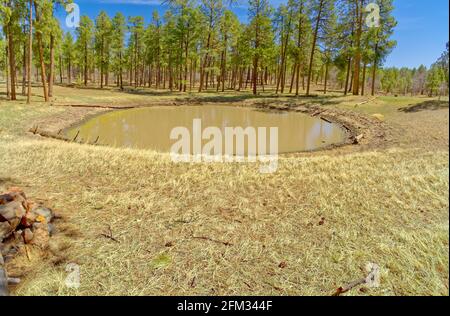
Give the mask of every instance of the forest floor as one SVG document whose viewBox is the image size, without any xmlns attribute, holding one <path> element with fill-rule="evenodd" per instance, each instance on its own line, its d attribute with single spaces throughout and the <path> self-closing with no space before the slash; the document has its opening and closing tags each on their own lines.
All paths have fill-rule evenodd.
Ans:
<svg viewBox="0 0 450 316">
<path fill-rule="evenodd" d="M 8 263 L 7 270 L 24 280 L 12 290 L 15 295 L 331 295 L 340 287 L 366 275 L 365 267 L 368 262 L 379 264 L 381 271 L 381 282 L 378 288 L 351 291 L 347 295 L 449 295 L 449 120 L 448 99 L 443 101 L 422 97 L 345 97 L 334 94 L 312 98 L 278 98 L 269 93 L 256 97 L 246 93 L 219 95 L 213 92 L 200 95 L 151 91 L 125 91 L 56 87 L 52 106 L 44 105 L 36 90 L 33 105 L 26 105 L 22 95 L 17 102 L 5 101 L 5 96 L 0 96 L 0 192 L 13 185 L 22 188 L 30 198 L 43 201 L 62 216 L 46 258 L 34 258 L 32 252 Z M 377 146 L 355 145 L 319 152 L 281 156 L 277 173 L 262 175 L 254 164 L 174 164 L 168 155 L 143 150 L 125 149 L 69 143 L 45 138 L 29 133 L 29 128 L 36 125 L 57 127 L 79 117 L 105 110 L 80 107 L 66 107 L 57 105 L 92 105 L 111 106 L 150 105 L 163 102 L 210 102 L 251 104 L 262 100 L 308 102 L 370 118 L 376 113 L 386 130 L 386 140 Z M 66 267 L 69 263 L 79 264 L 82 284 L 78 290 L 65 287 Z M 111 233 L 114 239 L 104 237 Z"/>
</svg>

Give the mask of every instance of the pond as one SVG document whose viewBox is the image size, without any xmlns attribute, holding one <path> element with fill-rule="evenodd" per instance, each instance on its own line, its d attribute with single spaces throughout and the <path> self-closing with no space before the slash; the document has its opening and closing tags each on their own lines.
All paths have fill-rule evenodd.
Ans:
<svg viewBox="0 0 450 316">
<path fill-rule="evenodd" d="M 91 118 L 66 130 L 66 136 L 71 139 L 75 138 L 79 141 L 93 142 L 97 140 L 98 144 L 129 148 L 149 149 L 161 152 L 170 152 L 172 146 L 176 140 L 170 139 L 171 131 L 176 127 L 184 127 L 188 129 L 192 136 L 194 120 L 201 119 L 201 125 L 203 129 L 207 127 L 217 127 L 223 131 L 228 127 L 253 127 L 257 130 L 262 127 L 266 127 L 268 132 L 271 127 L 278 127 L 278 153 L 285 153 L 310 151 L 324 148 L 333 144 L 339 144 L 345 141 L 347 134 L 339 125 L 327 122 L 321 119 L 301 113 L 282 111 L 267 111 L 253 108 L 226 106 L 207 105 L 205 106 L 168 106 L 146 107 L 132 109 L 111 111 Z M 203 145 L 209 140 L 202 140 Z"/>
</svg>

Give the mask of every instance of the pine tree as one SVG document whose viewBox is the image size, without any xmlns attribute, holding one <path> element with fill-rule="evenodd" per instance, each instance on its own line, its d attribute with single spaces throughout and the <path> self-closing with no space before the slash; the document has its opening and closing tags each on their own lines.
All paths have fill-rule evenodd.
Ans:
<svg viewBox="0 0 450 316">
<path fill-rule="evenodd" d="M 79 64 L 82 65 L 84 74 L 84 84 L 86 87 L 88 82 L 89 60 L 89 52 L 91 49 L 92 45 L 93 27 L 93 23 L 91 19 L 87 16 L 81 16 L 80 21 L 80 26 L 76 29 L 77 37 L 77 41 L 76 43 L 79 54 L 80 59 Z"/>
<path fill-rule="evenodd" d="M 100 70 L 100 87 L 102 88 L 104 87 L 104 78 L 107 85 L 107 81 L 109 68 L 109 57 L 110 53 L 109 50 L 112 33 L 112 25 L 110 19 L 105 11 L 101 11 L 96 20 L 95 25 L 95 46 L 97 57 L 97 66 Z"/>
<path fill-rule="evenodd" d="M 251 44 L 253 64 L 252 75 L 253 94 L 257 95 L 258 69 L 260 62 L 266 52 L 273 42 L 273 39 L 270 16 L 271 18 L 271 8 L 269 5 L 267 0 L 249 0 L 249 9 L 250 25 L 249 23 L 251 38 Z"/>
<path fill-rule="evenodd" d="M 64 36 L 62 47 L 62 52 L 65 64 L 66 64 L 67 70 L 67 77 L 69 86 L 72 82 L 72 77 L 73 67 L 75 56 L 75 47 L 73 37 L 71 33 L 67 32 Z"/>
<path fill-rule="evenodd" d="M 123 71 L 124 63 L 125 47 L 126 25 L 126 20 L 123 14 L 117 13 L 112 21 L 112 30 L 113 30 L 111 39 L 112 59 L 113 70 L 116 76 L 117 83 L 121 90 L 123 90 Z"/>
<path fill-rule="evenodd" d="M 142 65 L 141 64 L 141 60 L 142 44 L 141 40 L 143 36 L 144 28 L 144 20 L 142 16 L 137 16 L 135 17 L 130 17 L 128 20 L 130 35 L 130 44 L 129 46 L 131 50 L 131 65 L 130 63 L 131 70 L 130 74 L 134 76 L 134 85 L 136 89 L 140 83 L 140 73 Z M 130 85 L 132 82 L 131 77 L 130 79 Z"/>
<path fill-rule="evenodd" d="M 379 26 L 375 30 L 375 35 L 371 44 L 373 47 L 372 76 L 372 84 L 371 93 L 373 97 L 375 94 L 375 84 L 376 80 L 377 68 L 382 64 L 385 59 L 396 45 L 396 41 L 391 40 L 390 38 L 393 34 L 395 26 L 398 24 L 392 15 L 393 8 L 393 0 L 377 0 L 376 2 L 380 8 L 380 17 Z"/>
</svg>

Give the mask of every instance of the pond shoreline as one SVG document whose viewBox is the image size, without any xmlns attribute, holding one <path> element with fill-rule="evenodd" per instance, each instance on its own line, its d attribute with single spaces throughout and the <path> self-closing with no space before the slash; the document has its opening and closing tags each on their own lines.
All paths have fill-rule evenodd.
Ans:
<svg viewBox="0 0 450 316">
<path fill-rule="evenodd" d="M 97 143 L 98 139 L 94 142 L 83 142 L 77 141 L 77 137 L 71 139 L 65 136 L 65 131 L 81 124 L 86 121 L 95 117 L 109 112 L 116 111 L 148 107 L 167 106 L 203 106 L 207 105 L 251 108 L 263 110 L 301 113 L 315 117 L 329 123 L 336 124 L 346 132 L 347 136 L 345 140 L 339 143 L 312 150 L 284 153 L 279 155 L 292 155 L 304 153 L 309 153 L 329 151 L 344 147 L 349 147 L 353 148 L 358 147 L 381 147 L 386 141 L 386 132 L 388 129 L 386 124 L 375 118 L 356 113 L 352 111 L 347 111 L 315 104 L 307 104 L 287 102 L 281 102 L 278 100 L 267 100 L 256 102 L 202 102 L 185 100 L 183 101 L 171 101 L 155 102 L 145 105 L 122 106 L 118 105 L 53 105 L 59 107 L 64 107 L 70 109 L 54 117 L 46 118 L 33 124 L 27 131 L 32 134 L 67 142 L 72 142 L 76 143 L 100 146 L 105 146 Z M 44 130 L 39 126 L 45 126 Z"/>
</svg>

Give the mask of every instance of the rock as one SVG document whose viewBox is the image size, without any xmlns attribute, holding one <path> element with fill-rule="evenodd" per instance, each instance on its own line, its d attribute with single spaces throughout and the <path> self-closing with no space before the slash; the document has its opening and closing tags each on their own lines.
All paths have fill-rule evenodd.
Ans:
<svg viewBox="0 0 450 316">
<path fill-rule="evenodd" d="M 11 226 L 8 222 L 0 222 L 0 241 L 1 241 L 9 236 L 10 236 L 14 229 Z"/>
<path fill-rule="evenodd" d="M 36 220 L 37 219 L 37 215 L 31 212 L 28 212 L 25 216 L 23 221 L 25 226 L 27 227 L 31 227 Z"/>
<path fill-rule="evenodd" d="M 14 199 L 12 195 L 8 194 L 4 194 L 0 195 L 0 205 L 2 205 L 13 201 Z"/>
<path fill-rule="evenodd" d="M 361 134 L 357 136 L 353 139 L 353 144 L 359 144 L 364 137 L 364 136 L 365 135 Z"/>
<path fill-rule="evenodd" d="M 38 206 L 35 208 L 33 208 L 31 212 L 37 216 L 37 220 L 39 221 L 39 217 L 43 217 L 45 219 L 46 223 L 50 223 L 53 219 L 54 215 L 53 216 L 53 211 L 50 209 L 42 206 Z"/>
<path fill-rule="evenodd" d="M 0 297 L 3 296 L 9 296 L 8 283 L 8 278 L 5 270 L 1 265 L 0 267 Z"/>
<path fill-rule="evenodd" d="M 28 228 L 24 230 L 23 234 L 23 238 L 25 243 L 28 244 L 33 240 L 34 235 L 32 231 L 30 231 L 32 230 Z"/>
<path fill-rule="evenodd" d="M 0 205 L 0 213 L 1 217 L 7 220 L 11 224 L 15 227 L 20 223 L 21 219 L 25 216 L 26 212 L 26 210 L 23 206 L 21 202 L 17 201 L 13 201 L 4 205 Z M 14 220 L 18 220 L 18 222 L 16 226 L 13 225 Z"/>
<path fill-rule="evenodd" d="M 8 190 L 10 191 L 9 194 L 16 195 L 16 196 L 20 196 L 25 200 L 27 199 L 25 194 L 24 191 L 17 187 L 12 187 Z"/>
<path fill-rule="evenodd" d="M 13 201 L 20 202 L 26 210 L 29 210 L 29 204 L 27 200 L 26 196 L 23 191 L 18 188 L 17 188 L 14 187 L 9 190 L 11 191 L 7 193 L 8 197 L 13 199 Z"/>
<path fill-rule="evenodd" d="M 23 231 L 21 230 L 16 230 L 18 231 L 14 231 L 13 236 L 14 234 L 14 239 L 16 243 L 19 242 L 23 241 Z"/>
<path fill-rule="evenodd" d="M 53 224 L 49 224 L 47 225 L 48 229 L 49 235 L 52 236 L 55 234 L 56 230 L 54 225 Z"/>
<path fill-rule="evenodd" d="M 35 223 L 33 226 L 33 232 L 34 236 L 32 242 L 31 240 L 31 244 L 36 245 L 36 246 L 42 248 L 40 249 L 45 249 L 48 247 L 49 239 L 49 234 L 48 227 L 46 223 Z"/>
<path fill-rule="evenodd" d="M 9 294 L 8 287 L 8 277 L 5 269 L 4 268 L 4 261 L 3 256 L 0 252 L 0 297 L 3 296 L 8 296 Z"/>
</svg>

